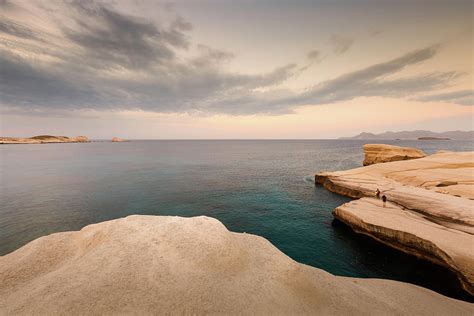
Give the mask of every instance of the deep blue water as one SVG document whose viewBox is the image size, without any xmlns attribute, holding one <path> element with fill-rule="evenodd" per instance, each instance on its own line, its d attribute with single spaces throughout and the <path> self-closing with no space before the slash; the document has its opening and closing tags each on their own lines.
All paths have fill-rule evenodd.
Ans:
<svg viewBox="0 0 474 316">
<path fill-rule="evenodd" d="M 465 298 L 452 274 L 441 268 L 382 246 L 366 237 L 359 236 L 343 225 L 333 220 L 331 210 L 349 199 L 329 192 L 322 187 L 314 185 L 313 176 L 318 171 L 347 169 L 360 166 L 363 159 L 362 141 L 322 140 L 236 141 L 137 141 L 121 143 L 99 142 L 83 144 L 9 145 L 0 146 L 0 255 L 6 254 L 40 236 L 60 231 L 77 230 L 88 224 L 135 214 L 173 215 L 186 216 L 206 215 L 220 219 L 231 231 L 252 233 L 265 237 L 283 252 L 297 261 L 323 269 L 336 275 L 395 279 L 422 285 L 451 296 Z M 414 146 L 431 153 L 440 150 L 474 150 L 474 143 L 463 141 L 384 141 L 403 146 Z"/>
</svg>

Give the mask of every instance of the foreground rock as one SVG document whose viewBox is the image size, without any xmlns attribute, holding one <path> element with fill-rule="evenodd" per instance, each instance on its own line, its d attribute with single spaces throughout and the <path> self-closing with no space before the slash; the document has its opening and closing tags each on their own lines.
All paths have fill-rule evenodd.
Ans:
<svg viewBox="0 0 474 316">
<path fill-rule="evenodd" d="M 355 315 L 418 314 L 473 315 L 474 305 L 445 297 L 427 289 L 395 281 L 336 277 L 321 270 L 297 263 L 279 251 L 265 239 L 254 235 L 229 232 L 219 221 L 206 217 L 187 218 L 148 216 L 133 216 L 88 226 L 78 232 L 59 233 L 37 239 L 16 251 L 0 258 L 0 314 L 156 314 L 348 314 Z"/>
<path fill-rule="evenodd" d="M 85 136 L 70 137 L 62 136 L 40 135 L 41 136 L 36 136 L 29 138 L 24 138 L 4 137 L 0 137 L 0 144 L 34 144 L 55 143 L 80 143 L 89 142 L 89 139 Z"/>
<path fill-rule="evenodd" d="M 474 152 L 442 152 L 420 159 L 377 164 L 345 171 L 316 174 L 315 181 L 322 184 L 331 191 L 355 198 L 369 197 L 364 199 L 353 201 L 334 210 L 334 216 L 352 227 L 355 231 L 366 234 L 395 248 L 445 266 L 455 272 L 465 290 L 474 295 Z M 390 207 L 383 208 L 381 201 L 374 198 L 374 194 L 377 188 L 388 198 Z"/>
<path fill-rule="evenodd" d="M 396 161 L 413 159 L 422 158 L 426 156 L 424 152 L 418 149 L 409 147 L 401 147 L 392 145 L 380 144 L 367 144 L 363 146 L 365 157 L 363 164 L 365 166 L 378 163 L 382 163 Z"/>
</svg>

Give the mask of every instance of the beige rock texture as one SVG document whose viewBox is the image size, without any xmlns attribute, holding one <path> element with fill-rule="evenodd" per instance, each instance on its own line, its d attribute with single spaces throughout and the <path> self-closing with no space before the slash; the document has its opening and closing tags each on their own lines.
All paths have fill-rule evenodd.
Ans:
<svg viewBox="0 0 474 316">
<path fill-rule="evenodd" d="M 321 173 L 315 176 L 315 182 L 322 184 L 331 191 L 354 198 L 365 198 L 347 203 L 334 211 L 334 216 L 349 225 L 357 232 L 366 234 L 395 248 L 445 266 L 455 272 L 465 290 L 474 296 L 474 152 L 440 152 L 424 158 L 379 164 L 343 171 Z M 382 195 L 386 195 L 390 203 L 383 209 L 382 201 L 375 198 L 375 192 L 378 188 Z"/>
<path fill-rule="evenodd" d="M 85 136 L 70 137 L 62 136 L 40 135 L 41 136 L 36 136 L 29 138 L 2 137 L 0 137 L 0 144 L 35 144 L 56 143 L 80 143 L 89 142 L 89 139 Z"/>
<path fill-rule="evenodd" d="M 418 149 L 409 147 L 401 147 L 392 145 L 380 144 L 365 144 L 363 147 L 365 158 L 362 164 L 365 166 L 378 163 L 382 163 L 396 161 L 413 159 L 422 158 L 426 156 L 424 152 Z"/>
<path fill-rule="evenodd" d="M 283 254 L 264 238 L 249 234 L 229 232 L 218 220 L 207 217 L 186 218 L 138 215 L 87 226 L 80 231 L 58 233 L 36 239 L 23 247 L 0 258 L 0 314 L 32 314 L 36 315 L 79 314 L 215 314 L 344 315 L 474 315 L 474 305 L 446 297 L 424 288 L 400 282 L 376 279 L 359 279 L 334 276 L 321 270 L 298 263 Z"/>
<path fill-rule="evenodd" d="M 382 201 L 372 198 L 363 198 L 340 206 L 333 211 L 334 216 L 353 228 L 357 232 L 368 235 L 383 243 L 403 251 L 448 267 L 457 272 L 459 278 L 468 291 L 474 277 L 474 244 L 472 235 L 437 223 L 426 219 L 422 214 L 401 207 L 397 204 L 388 202 L 384 208 Z"/>
</svg>

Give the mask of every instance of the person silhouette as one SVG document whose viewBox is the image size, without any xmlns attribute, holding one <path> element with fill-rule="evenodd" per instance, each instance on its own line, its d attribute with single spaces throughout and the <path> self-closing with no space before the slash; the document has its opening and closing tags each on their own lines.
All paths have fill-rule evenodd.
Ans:
<svg viewBox="0 0 474 316">
<path fill-rule="evenodd" d="M 382 197 L 383 205 L 384 208 L 386 205 L 387 198 L 384 194 Z"/>
<path fill-rule="evenodd" d="M 379 199 L 380 199 L 380 193 L 381 193 L 379 189 L 377 188 L 376 192 L 375 193 L 376 198 Z"/>
</svg>

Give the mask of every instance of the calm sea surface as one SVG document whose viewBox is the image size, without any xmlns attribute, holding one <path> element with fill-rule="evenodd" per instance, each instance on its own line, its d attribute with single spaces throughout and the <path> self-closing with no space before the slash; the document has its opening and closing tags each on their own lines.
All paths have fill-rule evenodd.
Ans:
<svg viewBox="0 0 474 316">
<path fill-rule="evenodd" d="M 318 171 L 347 169 L 360 166 L 363 159 L 362 145 L 366 142 L 337 140 L 237 141 L 137 141 L 122 143 L 98 142 L 83 144 L 0 145 L 0 255 L 4 255 L 38 237 L 60 231 L 77 230 L 89 224 L 135 214 L 194 216 L 205 215 L 219 219 L 232 231 L 256 234 L 266 238 L 287 255 L 300 262 L 323 269 L 336 275 L 393 279 L 422 285 L 451 296 L 466 299 L 452 274 L 441 268 L 387 248 L 365 237 L 358 236 L 342 224 L 333 220 L 331 209 L 350 200 L 314 185 L 313 176 Z M 418 147 L 430 154 L 442 149 L 461 151 L 474 150 L 474 143 L 462 141 L 383 141 L 397 145 Z"/>
</svg>

